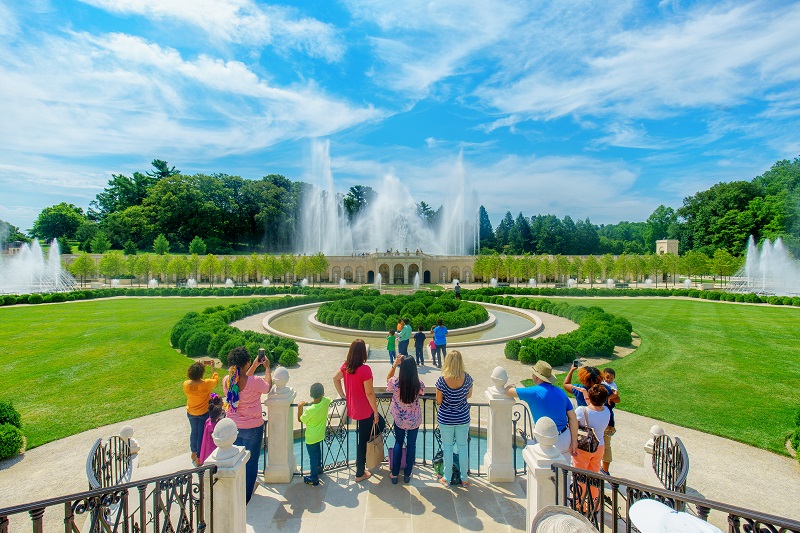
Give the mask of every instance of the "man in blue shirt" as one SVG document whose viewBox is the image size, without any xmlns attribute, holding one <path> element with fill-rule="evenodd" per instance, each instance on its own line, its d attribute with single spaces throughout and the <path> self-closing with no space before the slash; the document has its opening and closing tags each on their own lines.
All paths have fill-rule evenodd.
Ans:
<svg viewBox="0 0 800 533">
<path fill-rule="evenodd" d="M 522 387 L 508 386 L 504 389 L 506 395 L 513 398 L 519 398 L 528 404 L 534 424 L 542 417 L 547 417 L 553 420 L 559 432 L 558 440 L 556 446 L 565 457 L 577 455 L 577 438 L 578 422 L 572 404 L 564 390 L 553 385 L 555 378 L 552 374 L 552 367 L 546 361 L 538 361 L 532 368 L 532 377 L 536 385 L 531 387 Z"/>
</svg>

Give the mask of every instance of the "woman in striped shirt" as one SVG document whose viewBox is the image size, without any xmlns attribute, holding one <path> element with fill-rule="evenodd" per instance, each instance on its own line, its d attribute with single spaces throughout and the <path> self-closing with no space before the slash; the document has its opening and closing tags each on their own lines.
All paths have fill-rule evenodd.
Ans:
<svg viewBox="0 0 800 533">
<path fill-rule="evenodd" d="M 439 405 L 438 412 L 438 420 L 442 441 L 445 477 L 452 473 L 454 440 L 459 453 L 459 466 L 461 473 L 463 487 L 469 487 L 468 474 L 468 458 L 467 445 L 470 420 L 470 408 L 467 400 L 472 396 L 473 380 L 470 375 L 465 372 L 462 355 L 459 351 L 453 350 L 446 354 L 440 377 L 436 383 L 436 400 Z M 449 479 L 439 475 L 438 480 L 444 487 L 449 487 Z"/>
</svg>

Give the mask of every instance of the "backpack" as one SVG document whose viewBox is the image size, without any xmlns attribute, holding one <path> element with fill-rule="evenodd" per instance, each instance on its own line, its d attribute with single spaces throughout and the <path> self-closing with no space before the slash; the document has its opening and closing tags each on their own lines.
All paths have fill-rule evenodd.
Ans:
<svg viewBox="0 0 800 533">
<path fill-rule="evenodd" d="M 450 485 L 461 485 L 462 482 L 459 464 L 459 456 L 457 453 L 453 455 L 453 461 L 452 474 L 450 480 Z M 432 464 L 434 469 L 437 475 L 444 476 L 444 468 L 443 453 L 441 449 L 435 453 Z"/>
</svg>

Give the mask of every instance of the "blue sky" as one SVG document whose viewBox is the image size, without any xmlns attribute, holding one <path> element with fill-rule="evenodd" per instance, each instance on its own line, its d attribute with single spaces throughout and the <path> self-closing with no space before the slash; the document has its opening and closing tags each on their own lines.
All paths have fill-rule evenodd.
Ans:
<svg viewBox="0 0 800 533">
<path fill-rule="evenodd" d="M 566 215 L 599 223 L 645 220 L 660 203 L 678 208 L 683 198 L 720 181 L 754 178 L 777 160 L 800 155 L 800 4 L 795 2 L 583 1 L 341 1 L 272 3 L 249 0 L 0 0 L 0 217 L 26 230 L 43 207 L 65 200 L 85 208 L 113 174 L 147 170 L 153 158 L 165 159 L 186 173 L 223 172 L 255 180 L 272 172 L 312 182 L 310 156 L 313 140 L 328 140 L 336 189 L 344 193 L 353 183 L 379 187 L 389 173 L 405 183 L 415 200 L 439 206 L 460 166 L 496 225 L 505 212 Z"/>
</svg>

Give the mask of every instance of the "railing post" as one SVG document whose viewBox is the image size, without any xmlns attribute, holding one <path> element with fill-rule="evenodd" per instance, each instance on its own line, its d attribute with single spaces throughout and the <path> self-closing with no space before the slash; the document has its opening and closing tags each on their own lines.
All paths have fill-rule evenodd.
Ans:
<svg viewBox="0 0 800 533">
<path fill-rule="evenodd" d="M 650 432 L 650 439 L 645 443 L 644 448 L 645 453 L 643 459 L 643 466 L 647 477 L 650 483 L 658 486 L 662 486 L 653 466 L 653 457 L 655 444 L 655 440 L 660 436 L 664 435 L 665 433 L 664 429 L 659 425 L 652 425 Z"/>
<path fill-rule="evenodd" d="M 504 390 L 508 377 L 506 370 L 499 366 L 494 369 L 491 376 L 494 386 L 489 388 L 484 392 L 489 404 L 489 412 L 487 428 L 487 450 L 484 456 L 484 464 L 487 470 L 487 479 L 490 483 L 501 482 L 513 482 L 516 476 L 513 460 L 512 438 L 516 438 L 512 431 L 512 412 L 515 400 L 505 395 Z"/>
<path fill-rule="evenodd" d="M 294 453 L 294 437 L 293 432 L 294 424 L 292 403 L 297 393 L 286 385 L 289 379 L 289 374 L 287 370 L 281 367 L 276 370 L 273 375 L 273 387 L 265 402 L 268 420 L 268 458 L 264 473 L 264 482 L 269 483 L 290 483 L 297 466 L 296 457 Z"/>
<path fill-rule="evenodd" d="M 216 476 L 209 474 L 209 479 L 216 477 L 215 481 L 205 495 L 207 514 L 211 512 L 210 498 L 213 490 L 213 527 L 215 532 L 238 533 L 246 533 L 246 509 L 245 468 L 250 452 L 242 446 L 233 446 L 239 432 L 231 419 L 225 418 L 218 422 L 211 436 L 218 448 L 206 459 L 206 464 L 217 464 Z"/>
<path fill-rule="evenodd" d="M 549 417 L 542 417 L 537 422 L 534 429 L 534 436 L 537 443 L 524 449 L 523 455 L 527 468 L 527 487 L 526 520 L 525 530 L 528 531 L 536 514 L 545 507 L 556 504 L 556 489 L 551 468 L 552 463 L 563 462 L 563 456 L 555 445 L 558 439 L 558 430 L 554 422 Z"/>
</svg>

